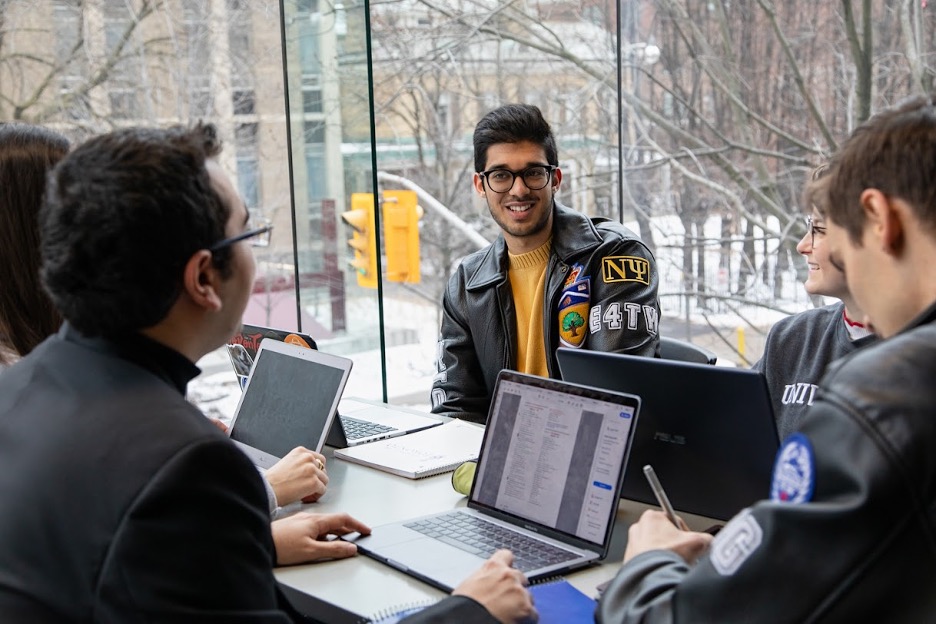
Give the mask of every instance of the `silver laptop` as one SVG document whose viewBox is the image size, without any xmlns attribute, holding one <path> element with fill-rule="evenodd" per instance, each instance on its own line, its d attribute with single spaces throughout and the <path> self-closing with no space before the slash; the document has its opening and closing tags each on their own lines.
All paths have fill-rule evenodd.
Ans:
<svg viewBox="0 0 936 624">
<path fill-rule="evenodd" d="M 376 404 L 362 400 L 344 399 L 339 406 L 339 417 L 333 421 L 329 428 L 325 444 L 337 448 L 343 448 L 386 438 L 398 436 L 435 426 L 442 422 L 439 418 L 413 410 L 382 404 Z M 245 324 L 228 347 L 229 356 L 240 381 L 242 389 L 246 388 L 247 379 L 260 347 L 272 342 L 287 342 L 317 351 L 316 342 L 308 335 L 295 332 Z M 341 358 L 333 368 L 342 369 L 344 365 Z M 329 360 L 323 359 L 320 364 L 327 367 Z M 336 371 L 330 371 L 329 378 L 333 378 Z"/>
<path fill-rule="evenodd" d="M 352 366 L 351 360 L 304 347 L 274 340 L 265 340 L 260 345 L 228 433 L 258 467 L 269 468 L 295 447 L 301 446 L 320 452 L 336 415 L 338 405 Z"/>
<path fill-rule="evenodd" d="M 503 370 L 499 375 L 482 444 L 476 475 L 466 508 L 376 527 L 370 536 L 351 536 L 361 552 L 449 592 L 483 563 L 498 548 L 510 548 L 516 556 L 514 565 L 533 580 L 583 567 L 604 558 L 608 551 L 629 449 L 641 401 L 638 397 Z"/>
<path fill-rule="evenodd" d="M 339 415 L 329 433 L 325 443 L 338 449 L 353 446 L 387 438 L 400 436 L 441 424 L 441 419 L 415 410 L 350 398 L 342 400 L 339 406 Z"/>
<path fill-rule="evenodd" d="M 630 460 L 637 469 L 628 471 L 622 491 L 622 497 L 656 505 L 656 500 L 638 467 L 651 463 L 667 491 L 668 497 L 677 510 L 722 520 L 729 519 L 742 509 L 769 495 L 774 462 L 779 443 L 767 386 L 762 374 L 751 370 L 575 349 L 560 348 L 557 353 L 562 378 L 571 382 L 588 383 L 605 389 L 639 394 L 642 399 L 641 422 L 635 434 Z"/>
</svg>

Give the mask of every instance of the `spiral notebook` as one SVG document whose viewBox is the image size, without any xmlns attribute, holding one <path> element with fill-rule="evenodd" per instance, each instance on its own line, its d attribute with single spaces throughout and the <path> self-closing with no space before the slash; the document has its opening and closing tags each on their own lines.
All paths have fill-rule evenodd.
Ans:
<svg viewBox="0 0 936 624">
<path fill-rule="evenodd" d="M 412 479 L 422 478 L 451 471 L 465 461 L 477 459 L 484 431 L 480 426 L 460 420 L 451 420 L 445 424 L 404 436 L 373 442 L 368 444 L 335 450 L 334 455 L 344 460 L 367 466 Z"/>
<path fill-rule="evenodd" d="M 545 580 L 532 584 L 529 589 L 539 616 L 538 624 L 586 624 L 595 622 L 594 614 L 597 602 L 573 586 L 564 578 L 558 577 Z M 408 616 L 434 605 L 437 601 L 424 601 L 381 610 L 368 621 L 372 624 L 395 624 Z"/>
</svg>

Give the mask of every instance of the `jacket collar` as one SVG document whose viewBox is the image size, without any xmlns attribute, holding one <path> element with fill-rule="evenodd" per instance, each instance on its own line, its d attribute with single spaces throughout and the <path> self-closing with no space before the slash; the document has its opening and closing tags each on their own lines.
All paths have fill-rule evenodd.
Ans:
<svg viewBox="0 0 936 624">
<path fill-rule="evenodd" d="M 553 215 L 553 238 L 551 253 L 567 264 L 572 258 L 599 245 L 602 239 L 591 220 L 583 214 L 569 208 L 554 200 Z M 489 286 L 493 283 L 500 283 L 505 280 L 509 262 L 507 252 L 506 241 L 501 233 L 487 249 L 479 265 L 472 275 L 468 276 L 466 287 L 469 291 Z"/>
<path fill-rule="evenodd" d="M 111 354 L 146 369 L 173 387 L 181 394 L 185 394 L 187 383 L 202 371 L 187 358 L 178 352 L 139 333 L 131 333 L 118 338 L 88 337 L 65 321 L 59 331 L 58 336 L 65 341 L 81 344 L 94 350 Z"/>
<path fill-rule="evenodd" d="M 905 333 L 917 327 L 936 322 L 936 300 L 933 303 L 919 314 L 897 333 L 900 334 Z"/>
</svg>

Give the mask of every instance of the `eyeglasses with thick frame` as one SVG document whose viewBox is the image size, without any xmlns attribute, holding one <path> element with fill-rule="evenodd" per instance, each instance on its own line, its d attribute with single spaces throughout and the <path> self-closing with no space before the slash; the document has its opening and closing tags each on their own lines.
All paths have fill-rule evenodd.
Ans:
<svg viewBox="0 0 936 624">
<path fill-rule="evenodd" d="M 552 174 L 558 167 L 551 165 L 534 165 L 517 172 L 502 168 L 497 168 L 479 172 L 478 175 L 487 182 L 488 188 L 493 192 L 502 194 L 508 192 L 512 189 L 517 177 L 521 177 L 526 187 L 530 190 L 539 190 L 546 187 L 552 178 Z"/>
<path fill-rule="evenodd" d="M 250 239 L 251 245 L 255 247 L 264 247 L 269 246 L 270 242 L 271 232 L 273 228 L 272 222 L 268 219 L 252 217 L 248 221 L 245 231 L 237 235 L 221 240 L 210 247 L 209 251 L 213 253 L 219 250 L 244 240 Z"/>
<path fill-rule="evenodd" d="M 806 226 L 810 234 L 810 246 L 815 247 L 815 239 L 816 235 L 825 236 L 827 228 L 824 226 L 816 225 L 811 214 L 805 217 Z"/>
</svg>

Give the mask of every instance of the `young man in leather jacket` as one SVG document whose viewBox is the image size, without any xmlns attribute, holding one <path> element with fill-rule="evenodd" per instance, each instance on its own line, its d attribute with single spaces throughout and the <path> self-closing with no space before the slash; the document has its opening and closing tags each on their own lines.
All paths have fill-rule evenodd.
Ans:
<svg viewBox="0 0 936 624">
<path fill-rule="evenodd" d="M 659 304 L 657 298 L 658 276 L 653 256 L 636 234 L 614 221 L 600 217 L 588 217 L 564 206 L 554 198 L 563 180 L 553 133 L 537 106 L 510 104 L 491 111 L 481 119 L 474 132 L 474 191 L 484 199 L 501 232 L 495 243 L 466 257 L 449 281 L 443 300 L 443 313 L 436 376 L 431 394 L 434 413 L 480 422 L 485 422 L 496 376 L 504 368 L 555 378 L 560 376 L 555 351 L 560 346 L 652 356 L 658 355 Z"/>
<path fill-rule="evenodd" d="M 936 368 L 936 234 L 936 99 L 931 96 L 914 100 L 877 115 L 855 131 L 832 161 L 828 194 L 828 243 L 832 263 L 845 272 L 849 290 L 883 340 L 833 363 L 820 383 L 816 401 L 778 453 L 770 498 L 741 512 L 714 537 L 675 528 L 661 512 L 648 511 L 631 527 L 624 566 L 600 599 L 599 622 L 698 622 L 931 621 L 936 610 L 936 504 L 936 392 L 932 391 Z"/>
</svg>

